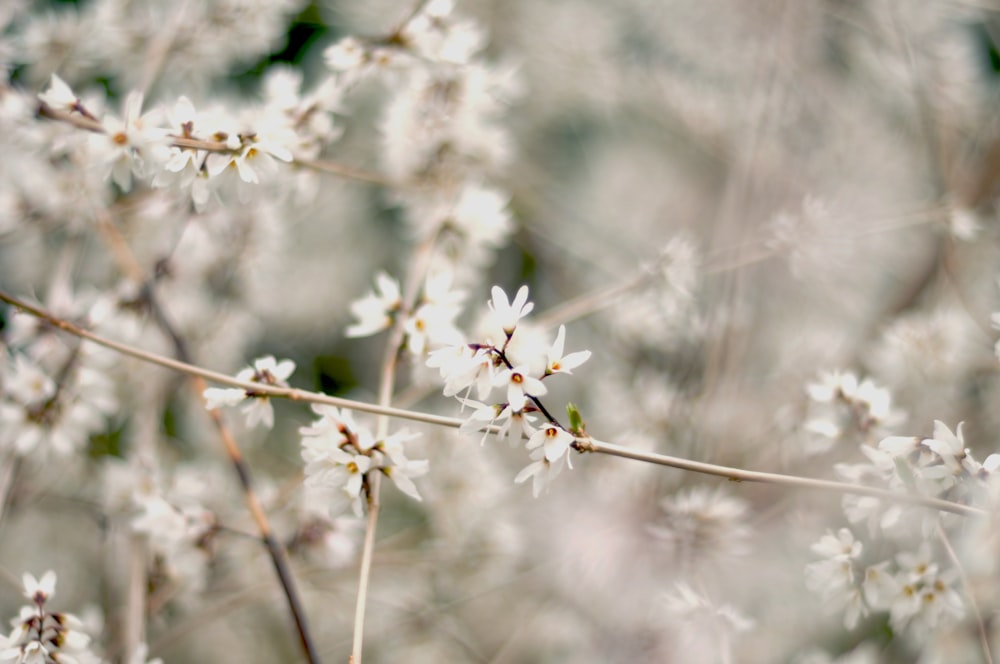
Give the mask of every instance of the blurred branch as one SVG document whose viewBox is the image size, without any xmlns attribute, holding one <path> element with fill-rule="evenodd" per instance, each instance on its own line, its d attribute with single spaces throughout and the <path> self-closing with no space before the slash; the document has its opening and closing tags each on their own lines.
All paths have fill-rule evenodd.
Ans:
<svg viewBox="0 0 1000 664">
<path fill-rule="evenodd" d="M 287 603 L 302 647 L 308 662 L 315 664 L 320 661 L 309 631 L 304 609 L 291 572 L 286 551 L 276 538 L 254 488 L 252 472 L 231 432 L 217 409 L 212 409 L 208 413 L 220 437 L 227 455 L 238 477 L 245 501 L 258 530 L 259 535 L 267 550 Z M 154 282 L 146 279 L 138 262 L 107 214 L 103 213 L 98 217 L 102 234 L 127 275 L 143 284 L 142 295 L 157 325 L 171 339 L 177 359 L 190 364 L 191 356 L 186 343 L 168 318 L 155 293 Z M 203 394 L 207 386 L 203 377 L 191 376 L 193 390 L 200 401 L 204 403 Z"/>
</svg>

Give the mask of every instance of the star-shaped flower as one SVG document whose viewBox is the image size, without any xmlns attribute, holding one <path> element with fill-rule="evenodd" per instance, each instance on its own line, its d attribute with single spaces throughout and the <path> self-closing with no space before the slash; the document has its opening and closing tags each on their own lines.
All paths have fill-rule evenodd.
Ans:
<svg viewBox="0 0 1000 664">
<path fill-rule="evenodd" d="M 503 289 L 498 286 L 492 288 L 492 298 L 489 305 L 496 317 L 498 323 L 503 329 L 508 338 L 513 334 L 519 320 L 532 311 L 535 303 L 527 301 L 528 295 L 528 288 L 525 284 L 518 291 L 512 303 L 508 299 Z"/>
</svg>

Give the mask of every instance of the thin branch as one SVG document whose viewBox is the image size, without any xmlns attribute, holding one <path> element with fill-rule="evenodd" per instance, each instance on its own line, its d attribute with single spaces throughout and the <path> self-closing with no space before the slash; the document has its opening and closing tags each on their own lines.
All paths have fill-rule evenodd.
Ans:
<svg viewBox="0 0 1000 664">
<path fill-rule="evenodd" d="M 364 635 L 365 615 L 375 541 L 375 534 L 381 507 L 380 494 L 381 472 L 369 473 L 366 479 L 366 487 L 368 498 L 367 507 L 368 511 L 359 574 L 359 588 L 356 600 L 354 627 L 352 642 L 352 652 L 349 659 L 349 664 L 361 664 Z"/>
<path fill-rule="evenodd" d="M 405 338 L 405 326 L 407 315 L 414 310 L 424 280 L 429 269 L 438 234 L 433 234 L 426 239 L 415 249 L 413 261 L 406 277 L 402 306 L 387 340 L 381 368 L 378 397 L 378 406 L 389 407 L 394 393 L 398 362 Z M 381 508 L 380 496 L 381 472 L 369 473 L 366 483 L 368 515 L 359 576 L 359 587 L 356 605 L 352 651 L 350 664 L 361 664 L 364 638 L 365 613 L 370 583 L 371 561 L 374 555 L 375 533 Z M 379 414 L 376 428 L 376 440 L 383 440 L 388 432 L 388 417 L 384 414 Z"/>
<path fill-rule="evenodd" d="M 579 450 L 611 455 L 684 470 L 721 477 L 737 482 L 753 482 L 847 494 L 870 496 L 890 501 L 915 505 L 966 516 L 985 516 L 989 514 L 986 510 L 941 499 L 912 494 L 900 493 L 881 488 L 813 478 L 758 471 L 753 471 L 700 462 L 666 455 L 645 452 L 598 440 L 578 438 L 575 444 Z"/>
<path fill-rule="evenodd" d="M 238 380 L 230 376 L 152 353 L 97 335 L 50 314 L 39 307 L 0 291 L 0 300 L 42 319 L 61 330 L 137 359 L 213 382 L 268 396 L 303 402 L 331 405 L 337 407 L 458 429 L 466 420 L 357 401 L 299 389 Z M 936 498 L 902 493 L 880 488 L 790 475 L 747 470 L 641 451 L 585 437 L 575 439 L 574 447 L 579 451 L 611 455 L 724 478 L 734 481 L 762 483 L 845 494 L 871 496 L 892 502 L 909 504 L 966 516 L 988 516 L 988 510 Z M 482 431 L 498 434 L 498 425 L 483 426 Z"/>
<path fill-rule="evenodd" d="M 3 520 L 6 510 L 13 488 L 16 477 L 21 464 L 20 458 L 8 452 L 7 454 L 0 458 L 0 523 Z"/>
<path fill-rule="evenodd" d="M 974 594 L 974 590 L 960 560 L 947 535 L 939 522 L 935 524 L 937 534 L 958 573 L 974 617 L 985 664 L 994 664 L 988 631 L 977 601 Z"/>
</svg>

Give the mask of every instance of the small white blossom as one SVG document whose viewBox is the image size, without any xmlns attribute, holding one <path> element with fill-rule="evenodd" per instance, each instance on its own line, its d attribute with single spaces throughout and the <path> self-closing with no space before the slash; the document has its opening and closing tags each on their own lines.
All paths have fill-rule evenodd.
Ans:
<svg viewBox="0 0 1000 664">
<path fill-rule="evenodd" d="M 489 427 L 495 423 L 505 409 L 498 405 L 486 404 L 475 400 L 459 397 L 459 401 L 463 404 L 463 411 L 466 407 L 470 407 L 474 410 L 466 419 L 460 427 L 459 430 L 464 433 L 478 433 L 485 428 L 481 440 L 481 445 L 485 443 L 486 438 L 489 434 Z"/>
<path fill-rule="evenodd" d="M 529 376 L 527 365 L 522 365 L 503 370 L 496 375 L 493 381 L 494 386 L 499 387 L 507 386 L 507 402 L 513 410 L 522 410 L 528 397 L 538 397 L 547 394 L 547 389 L 541 380 Z"/>
<path fill-rule="evenodd" d="M 50 570 L 42 574 L 41 578 L 37 579 L 30 573 L 26 573 L 22 575 L 23 592 L 23 596 L 33 603 L 39 605 L 43 604 L 54 595 L 56 580 L 56 575 L 54 571 Z"/>
<path fill-rule="evenodd" d="M 141 178 L 147 176 L 154 164 L 158 165 L 167 161 L 169 157 L 169 147 L 167 143 L 167 132 L 159 126 L 159 111 L 142 114 L 143 94 L 134 91 L 126 97 L 123 119 L 109 113 L 102 122 L 107 135 L 100 137 L 100 147 L 104 154 L 106 173 L 105 177 L 110 177 L 121 190 L 127 192 L 131 190 L 133 175 Z"/>
<path fill-rule="evenodd" d="M 53 73 L 51 76 L 50 85 L 46 90 L 38 95 L 39 99 L 48 106 L 54 109 L 69 112 L 78 110 L 79 100 L 70 87 L 57 75 Z"/>
<path fill-rule="evenodd" d="M 825 559 L 807 565 L 805 572 L 807 586 L 812 590 L 820 593 L 831 606 L 844 611 L 844 624 L 847 629 L 854 629 L 862 616 L 867 615 L 869 609 L 864 600 L 860 579 L 858 579 L 857 560 L 862 550 L 862 544 L 857 541 L 849 529 L 843 528 L 835 535 L 830 531 L 812 546 L 812 550 Z"/>
<path fill-rule="evenodd" d="M 575 440 L 573 435 L 561 428 L 549 423 L 534 433 L 529 439 L 526 445 L 527 449 L 532 450 L 539 447 L 543 448 L 545 459 L 550 462 L 555 462 L 565 456 Z"/>
<path fill-rule="evenodd" d="M 346 329 L 346 337 L 360 337 L 372 335 L 391 326 L 395 314 L 402 305 L 399 283 L 386 273 L 381 271 L 376 274 L 376 290 L 370 293 L 362 298 L 351 303 L 350 309 L 358 321 Z"/>
<path fill-rule="evenodd" d="M 572 369 L 581 365 L 590 358 L 591 352 L 587 350 L 575 352 L 568 355 L 563 355 L 564 344 L 565 340 L 565 325 L 560 325 L 556 338 L 548 352 L 547 362 L 545 371 L 546 375 L 558 373 L 572 373 Z"/>
<path fill-rule="evenodd" d="M 274 421 L 273 408 L 267 395 L 234 388 L 208 388 L 203 393 L 207 409 L 211 410 L 224 406 L 234 406 L 248 399 L 241 409 L 247 419 L 247 426 L 252 427 L 261 424 L 269 429 L 273 427 Z M 295 362 L 286 359 L 279 362 L 272 356 L 265 356 L 255 360 L 253 366 L 244 368 L 235 377 L 237 381 L 254 382 L 274 386 L 288 387 L 287 379 L 294 372 Z"/>
<path fill-rule="evenodd" d="M 422 476 L 428 472 L 429 464 L 428 460 L 411 460 L 406 457 L 403 443 L 420 435 L 412 434 L 405 431 L 400 431 L 386 438 L 379 446 L 388 457 L 390 463 L 381 465 L 382 472 L 386 474 L 402 492 L 418 501 L 423 500 L 411 478 Z"/>
<path fill-rule="evenodd" d="M 562 470 L 567 465 L 568 455 L 563 455 L 554 463 L 545 458 L 544 448 L 537 448 L 530 455 L 532 462 L 518 473 L 514 481 L 518 484 L 522 483 L 531 478 L 533 496 L 537 498 L 543 491 L 547 490 L 551 482 Z"/>
<path fill-rule="evenodd" d="M 508 299 L 503 289 L 498 286 L 492 288 L 492 298 L 489 303 L 490 308 L 494 313 L 497 323 L 504 331 L 508 338 L 513 334 L 519 320 L 531 312 L 535 303 L 527 301 L 529 288 L 525 285 L 520 287 L 512 303 Z"/>
<path fill-rule="evenodd" d="M 365 474 L 372 466 L 372 459 L 364 453 L 346 451 L 339 446 L 336 441 L 329 437 L 305 437 L 302 441 L 302 457 L 305 462 L 306 485 L 310 487 L 327 487 L 340 489 L 349 500 L 354 512 L 357 516 L 361 516 L 361 501 L 360 496 Z"/>
<path fill-rule="evenodd" d="M 474 348 L 466 344 L 447 346 L 430 352 L 426 362 L 429 367 L 438 368 L 441 376 L 445 381 L 443 396 L 454 396 L 463 390 L 476 386 L 479 400 L 485 399 L 491 390 L 494 376 L 494 366 L 491 352 L 486 348 Z"/>
<path fill-rule="evenodd" d="M 499 438 L 506 438 L 511 447 L 517 446 L 525 436 L 530 437 L 535 431 L 533 424 L 535 417 L 521 410 L 515 410 L 508 403 L 502 410 L 497 419 L 501 423 L 497 434 Z"/>
</svg>

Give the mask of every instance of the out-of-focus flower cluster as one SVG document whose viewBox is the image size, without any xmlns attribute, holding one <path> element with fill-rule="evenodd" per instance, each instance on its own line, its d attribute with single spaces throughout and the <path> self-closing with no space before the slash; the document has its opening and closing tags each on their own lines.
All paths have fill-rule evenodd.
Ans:
<svg viewBox="0 0 1000 664">
<path fill-rule="evenodd" d="M 949 538 L 963 538 L 963 544 L 976 546 L 968 539 L 970 531 L 930 509 L 900 504 L 888 504 L 882 499 L 866 496 L 844 496 L 843 503 L 844 514 L 851 527 L 828 532 L 811 549 L 823 559 L 806 566 L 807 584 L 831 605 L 844 609 L 844 625 L 855 630 L 861 619 L 875 612 L 887 612 L 893 632 L 908 633 L 918 640 L 939 627 L 953 626 L 969 614 L 968 598 L 963 599 L 959 583 L 963 573 L 962 562 L 956 557 Z M 862 444 L 860 449 L 868 461 L 858 464 L 837 464 L 837 472 L 852 482 L 890 488 L 899 492 L 950 500 L 992 509 L 1000 480 L 1000 454 L 993 453 L 980 463 L 965 445 L 961 423 L 955 431 L 936 420 L 931 438 L 892 436 L 882 439 L 877 446 Z"/>
<path fill-rule="evenodd" d="M 428 461 L 407 459 L 404 442 L 414 439 L 415 434 L 402 430 L 377 441 L 370 429 L 358 425 L 350 412 L 333 407 L 314 404 L 312 409 L 320 417 L 309 426 L 299 429 L 302 436 L 302 458 L 305 463 L 306 487 L 334 489 L 341 500 L 332 502 L 329 506 L 335 515 L 340 505 L 349 504 L 357 516 L 361 516 L 363 491 L 367 486 L 369 472 L 378 472 L 389 477 L 402 492 L 419 501 L 421 497 L 412 479 L 428 472 Z"/>
</svg>

